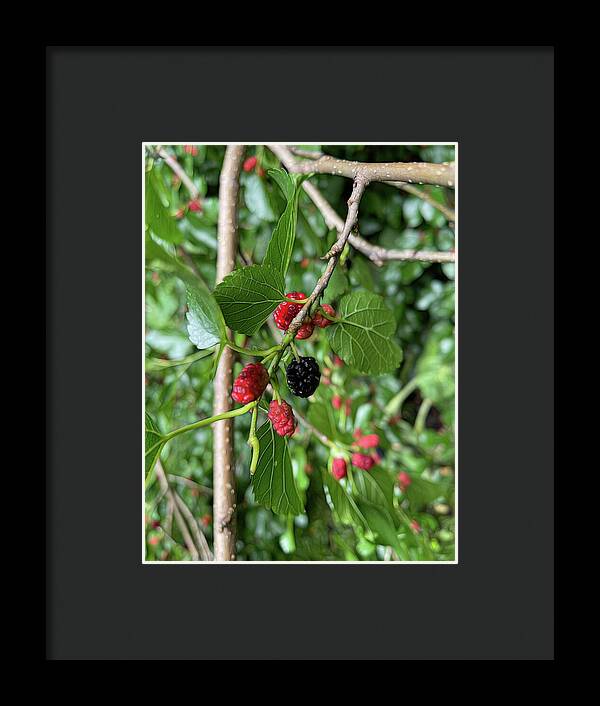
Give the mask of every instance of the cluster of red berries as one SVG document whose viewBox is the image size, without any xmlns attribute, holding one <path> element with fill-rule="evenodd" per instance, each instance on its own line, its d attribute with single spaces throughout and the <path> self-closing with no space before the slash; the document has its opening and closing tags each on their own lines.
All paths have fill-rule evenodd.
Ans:
<svg viewBox="0 0 600 706">
<path fill-rule="evenodd" d="M 352 465 L 362 470 L 369 471 L 372 467 L 380 462 L 382 457 L 382 453 L 379 449 L 380 437 L 376 434 L 363 435 L 361 430 L 357 429 L 354 433 L 357 445 L 363 449 L 375 449 L 369 454 L 358 452 L 354 452 L 351 457 L 351 461 Z M 347 464 L 345 459 L 341 457 L 335 457 L 332 463 L 332 474 L 338 481 L 347 475 Z"/>
<path fill-rule="evenodd" d="M 198 149 L 196 145 L 184 145 L 184 152 L 193 156 L 197 156 L 198 154 Z"/>
<path fill-rule="evenodd" d="M 257 156 L 252 156 L 247 158 L 243 164 L 243 170 L 246 172 L 250 172 L 254 170 L 260 177 L 264 177 L 265 173 L 264 169 L 258 164 Z"/>
<path fill-rule="evenodd" d="M 280 330 L 287 331 L 291 323 L 302 308 L 303 304 L 295 304 L 292 302 L 282 302 L 276 308 L 273 315 L 275 323 Z M 321 328 L 325 328 L 333 322 L 318 312 L 312 318 L 307 316 L 296 334 L 295 338 L 300 340 L 309 338 L 313 333 L 315 326 Z M 306 294 L 302 292 L 290 292 L 285 295 L 287 299 L 302 301 L 307 298 Z M 330 316 L 335 316 L 335 310 L 329 305 L 325 303 L 322 307 L 323 311 Z"/>
</svg>

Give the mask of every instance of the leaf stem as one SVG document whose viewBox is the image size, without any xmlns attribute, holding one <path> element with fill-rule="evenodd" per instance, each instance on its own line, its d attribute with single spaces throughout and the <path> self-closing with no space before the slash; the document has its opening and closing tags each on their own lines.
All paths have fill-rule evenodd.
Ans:
<svg viewBox="0 0 600 706">
<path fill-rule="evenodd" d="M 147 372 L 150 372 L 192 363 L 196 361 L 212 355 L 214 347 L 209 348 L 211 349 L 202 350 L 181 359 L 175 360 L 166 360 L 158 358 L 147 358 L 145 366 Z"/>
<path fill-rule="evenodd" d="M 210 425 L 218 421 L 239 416 L 255 408 L 258 404 L 258 400 L 255 400 L 241 407 L 186 425 L 175 430 L 164 436 L 162 440 L 166 442 L 179 435 L 180 434 Z"/>
<path fill-rule="evenodd" d="M 433 403 L 433 401 L 429 398 L 425 398 L 420 406 L 415 422 L 414 427 L 415 432 L 418 436 L 423 431 L 425 424 L 427 416 Z"/>
<path fill-rule="evenodd" d="M 265 350 L 259 349 L 249 349 L 238 346 L 227 338 L 226 345 L 232 349 L 238 352 L 246 355 L 265 358 L 271 355 L 279 350 L 280 346 L 277 345 Z"/>
</svg>

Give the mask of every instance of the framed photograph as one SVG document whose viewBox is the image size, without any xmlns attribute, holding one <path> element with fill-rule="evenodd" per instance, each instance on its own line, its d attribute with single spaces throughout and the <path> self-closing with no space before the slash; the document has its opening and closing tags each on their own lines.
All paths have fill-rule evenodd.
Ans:
<svg viewBox="0 0 600 706">
<path fill-rule="evenodd" d="M 47 458 L 46 481 L 46 659 L 53 660 L 554 660 L 556 654 L 554 628 L 554 237 L 555 47 L 93 47 L 47 46 L 46 50 Z"/>
</svg>

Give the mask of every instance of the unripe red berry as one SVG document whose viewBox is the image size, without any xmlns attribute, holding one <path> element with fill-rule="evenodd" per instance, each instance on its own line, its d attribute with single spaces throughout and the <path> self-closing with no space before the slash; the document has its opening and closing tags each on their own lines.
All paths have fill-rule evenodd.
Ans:
<svg viewBox="0 0 600 706">
<path fill-rule="evenodd" d="M 413 482 L 409 474 L 402 470 L 397 476 L 399 484 L 400 489 L 403 491 Z"/>
<path fill-rule="evenodd" d="M 347 466 L 346 462 L 344 458 L 339 457 L 333 459 L 332 466 L 332 474 L 336 480 L 339 480 L 347 475 Z"/>
<path fill-rule="evenodd" d="M 190 154 L 193 156 L 197 156 L 198 152 L 197 146 L 193 145 L 184 145 L 184 151 L 186 154 Z"/>
<path fill-rule="evenodd" d="M 256 156 L 252 156 L 248 158 L 247 158 L 243 164 L 243 169 L 245 172 L 249 172 L 253 170 L 257 162 L 257 160 Z"/>
<path fill-rule="evenodd" d="M 370 470 L 375 463 L 374 459 L 370 456 L 364 454 L 358 453 L 354 453 L 352 456 L 352 464 L 357 467 L 363 470 Z"/>
<path fill-rule="evenodd" d="M 290 405 L 284 401 L 279 402 L 273 399 L 270 404 L 268 417 L 277 433 L 281 436 L 292 436 L 296 428 L 297 423 L 292 409 Z"/>
<path fill-rule="evenodd" d="M 378 434 L 368 434 L 370 435 L 361 436 L 358 440 L 358 446 L 365 449 L 370 448 L 374 448 L 378 446 L 380 441 Z"/>
<path fill-rule="evenodd" d="M 158 544 L 160 541 L 160 537 L 157 535 L 152 535 L 148 540 L 149 544 L 154 546 Z"/>
<path fill-rule="evenodd" d="M 349 416 L 351 412 L 351 408 L 352 404 L 350 397 L 345 400 L 345 410 L 346 416 Z"/>
<path fill-rule="evenodd" d="M 200 212 L 203 210 L 202 205 L 199 199 L 194 199 L 189 202 L 188 206 L 190 211 L 195 212 Z"/>
<path fill-rule="evenodd" d="M 338 367 L 342 367 L 344 366 L 344 362 L 339 356 L 335 355 L 334 356 L 333 361 L 335 366 Z"/>
<path fill-rule="evenodd" d="M 353 437 L 358 440 L 359 440 L 363 435 L 361 428 L 356 428 L 353 433 Z"/>
<path fill-rule="evenodd" d="M 264 178 L 264 177 L 266 173 L 264 169 L 260 166 L 255 167 L 255 171 L 260 178 Z"/>
<path fill-rule="evenodd" d="M 176 219 L 180 219 L 184 216 L 185 212 L 185 209 L 183 208 L 181 208 L 176 211 L 175 216 Z"/>
<path fill-rule="evenodd" d="M 304 339 L 308 339 L 312 334 L 314 330 L 314 323 L 310 318 L 304 321 L 296 334 L 295 338 L 300 340 Z"/>
<path fill-rule="evenodd" d="M 310 262 L 309 258 L 303 258 L 300 263 L 300 266 L 304 269 L 305 269 L 309 266 Z"/>
<path fill-rule="evenodd" d="M 333 323 L 334 323 L 320 313 L 318 311 L 314 318 L 314 324 L 320 328 L 325 328 Z M 328 314 L 335 317 L 336 313 L 332 306 L 326 304 L 322 304 L 322 309 Z"/>
<path fill-rule="evenodd" d="M 415 520 L 412 520 L 410 524 L 411 528 L 416 532 L 420 532 L 421 531 L 421 527 L 419 523 Z"/>
<path fill-rule="evenodd" d="M 201 521 L 201 522 L 204 527 L 208 527 L 211 523 L 212 521 L 212 517 L 210 514 L 206 514 L 202 516 Z"/>
<path fill-rule="evenodd" d="M 303 304 L 296 304 L 289 302 L 282 302 L 276 308 L 273 315 L 275 323 L 280 330 L 286 331 L 292 321 L 302 308 Z M 299 292 L 291 292 L 284 295 L 289 299 L 302 300 L 306 299 L 306 294 Z"/>
<path fill-rule="evenodd" d="M 236 401 L 242 404 L 246 404 L 257 399 L 264 391 L 267 386 L 269 379 L 267 371 L 261 363 L 250 363 L 245 366 L 234 382 L 232 393 L 232 398 Z"/>
<path fill-rule="evenodd" d="M 342 400 L 340 396 L 338 395 L 334 395 L 332 399 L 332 405 L 334 409 L 338 410 L 341 408 L 342 404 Z"/>
</svg>

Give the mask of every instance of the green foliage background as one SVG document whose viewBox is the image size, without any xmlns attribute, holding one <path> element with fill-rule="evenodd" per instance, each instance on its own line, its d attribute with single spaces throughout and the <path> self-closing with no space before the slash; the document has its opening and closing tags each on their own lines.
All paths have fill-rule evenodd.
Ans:
<svg viewBox="0 0 600 706">
<path fill-rule="evenodd" d="M 249 479 L 250 449 L 246 444 L 250 421 L 249 414 L 235 419 L 238 561 L 453 560 L 455 556 L 454 485 L 454 308 L 455 296 L 454 265 L 391 261 L 379 268 L 352 249 L 334 275 L 323 301 L 337 305 L 343 293 L 362 289 L 381 295 L 394 314 L 398 326 L 392 338 L 403 350 L 403 361 L 393 373 L 370 377 L 335 364 L 326 332 L 316 329 L 311 339 L 297 343 L 302 355 L 314 356 L 331 384 L 321 384 L 313 402 L 292 398 L 294 406 L 325 434 L 348 438 L 356 428 L 380 435 L 383 458 L 374 473 L 379 482 L 390 488 L 390 511 L 397 512 L 401 522 L 394 534 L 375 516 L 367 518 L 373 531 L 364 530 L 328 469 L 329 450 L 302 426 L 289 443 L 295 481 L 307 511 L 295 517 L 280 517 L 254 501 Z M 211 415 L 213 356 L 199 353 L 189 339 L 186 324 L 186 288 L 177 270 L 186 262 L 213 290 L 217 243 L 218 183 L 225 147 L 197 145 L 198 155 L 186 154 L 182 145 L 169 148 L 200 190 L 203 212 L 186 211 L 182 218 L 175 218 L 176 211 L 186 208 L 190 196 L 162 160 L 147 159 L 147 168 L 157 194 L 173 216 L 161 236 L 146 242 L 146 410 L 162 433 Z M 358 211 L 360 235 L 387 248 L 448 250 L 454 248 L 454 232 L 441 213 L 422 200 L 385 184 L 370 184 Z M 210 427 L 178 436 L 161 454 L 164 468 L 212 544 L 212 432 Z M 240 265 L 262 262 L 275 225 L 285 206 L 284 196 L 271 177 L 242 171 L 239 217 Z M 325 264 L 320 258 L 336 238 L 304 191 L 300 193 L 296 241 L 286 282 L 286 290 L 310 293 Z M 146 560 L 178 561 L 190 558 L 174 522 L 171 536 L 163 531 L 166 503 L 153 476 L 146 490 Z M 324 153 L 362 161 L 453 161 L 453 146 L 322 146 Z M 311 178 L 343 218 L 352 185 L 347 178 L 317 174 Z M 255 154 L 262 169 L 279 166 L 278 161 L 265 147 L 247 146 L 246 157 Z M 252 348 L 270 348 L 275 342 L 266 324 L 250 339 Z M 452 205 L 453 191 L 436 187 L 425 187 L 439 201 Z M 403 492 L 398 488 L 398 472 L 407 471 L 413 483 Z M 335 411 L 331 401 L 335 394 L 350 402 Z M 364 472 L 354 469 L 353 479 L 362 484 Z M 246 337 L 237 333 L 235 343 L 243 346 Z M 236 362 L 235 375 L 250 359 Z M 169 364 L 189 356 L 193 359 L 181 365 Z M 410 528 L 415 519 L 421 531 Z"/>
</svg>

